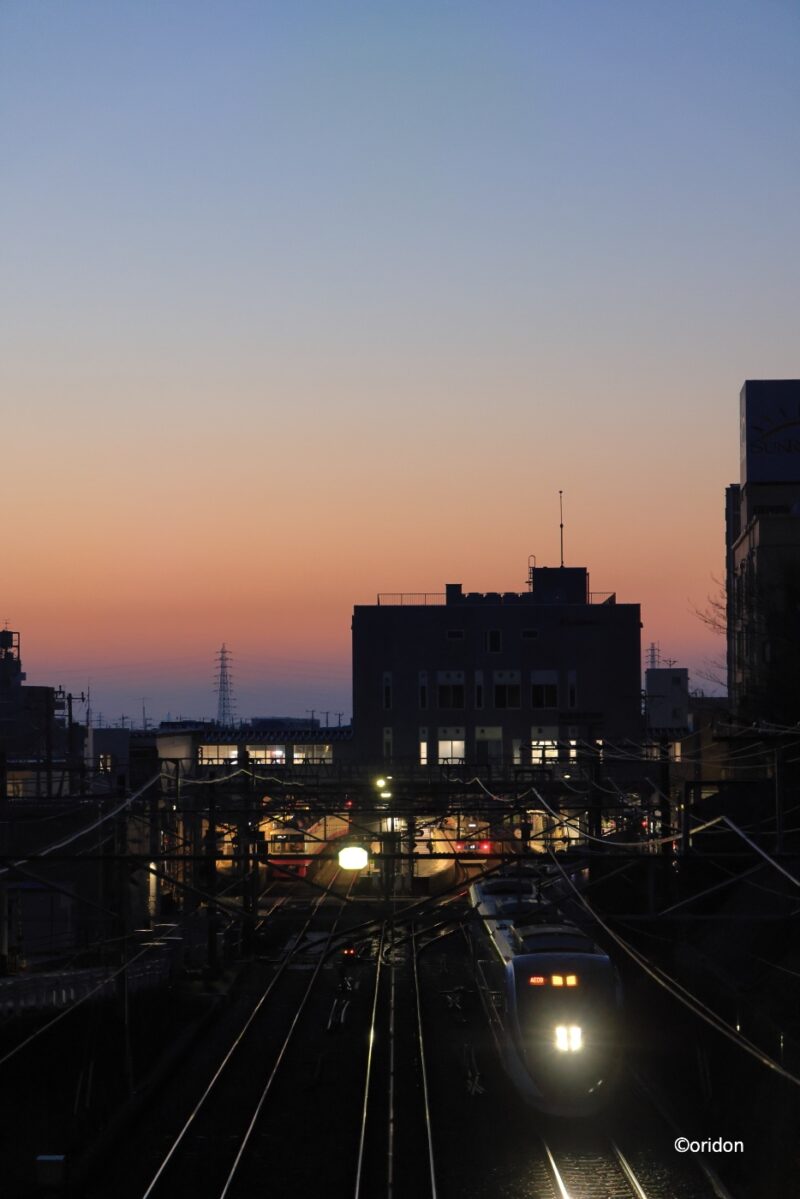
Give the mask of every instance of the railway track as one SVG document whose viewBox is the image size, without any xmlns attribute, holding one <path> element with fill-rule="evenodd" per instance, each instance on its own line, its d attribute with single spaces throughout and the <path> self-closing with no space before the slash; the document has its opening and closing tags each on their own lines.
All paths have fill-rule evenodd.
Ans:
<svg viewBox="0 0 800 1199">
<path fill-rule="evenodd" d="M 315 900 L 307 918 L 277 963 L 277 968 L 181 1128 L 172 1137 L 141 1199 L 156 1199 L 181 1193 L 191 1193 L 194 1199 L 225 1199 L 232 1196 L 253 1136 L 300 1019 L 325 961 L 325 952 L 340 925 L 346 903 L 332 892 L 335 876 L 328 889 Z M 333 900 L 340 904 L 331 926 L 311 945 L 307 939 L 326 902 Z"/>
<path fill-rule="evenodd" d="M 396 946 L 393 925 L 388 922 L 382 927 L 372 997 L 353 1199 L 403 1199 L 411 1194 L 417 1199 L 440 1199 L 437 1183 L 427 1064 L 415 932 Z"/>
<path fill-rule="evenodd" d="M 656 1199 L 654 1194 L 647 1191 L 628 1160 L 616 1143 L 599 1138 L 596 1144 L 576 1151 L 574 1147 L 557 1147 L 542 1136 L 542 1149 L 559 1199 Z"/>
</svg>

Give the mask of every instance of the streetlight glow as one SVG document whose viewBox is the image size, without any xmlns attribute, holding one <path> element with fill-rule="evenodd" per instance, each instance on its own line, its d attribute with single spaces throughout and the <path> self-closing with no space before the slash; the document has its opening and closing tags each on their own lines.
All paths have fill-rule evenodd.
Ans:
<svg viewBox="0 0 800 1199">
<path fill-rule="evenodd" d="M 368 860 L 368 852 L 363 846 L 347 846 L 339 851 L 338 856 L 339 865 L 342 869 L 351 870 L 360 870 L 367 866 Z"/>
</svg>

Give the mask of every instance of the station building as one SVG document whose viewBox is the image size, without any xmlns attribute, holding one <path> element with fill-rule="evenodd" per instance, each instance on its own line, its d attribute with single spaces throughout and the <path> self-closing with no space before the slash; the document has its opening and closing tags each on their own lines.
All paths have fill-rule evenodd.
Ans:
<svg viewBox="0 0 800 1199">
<path fill-rule="evenodd" d="M 591 593 L 585 567 L 530 567 L 528 590 L 520 593 L 464 593 L 460 583 L 448 584 L 444 593 L 378 595 L 376 605 L 355 606 L 353 620 L 353 721 L 355 754 L 361 762 L 397 762 L 417 766 L 471 763 L 497 766 L 536 766 L 576 754 L 581 743 L 626 739 L 641 740 L 643 730 L 640 665 L 640 605 L 617 603 L 615 593 Z"/>
</svg>

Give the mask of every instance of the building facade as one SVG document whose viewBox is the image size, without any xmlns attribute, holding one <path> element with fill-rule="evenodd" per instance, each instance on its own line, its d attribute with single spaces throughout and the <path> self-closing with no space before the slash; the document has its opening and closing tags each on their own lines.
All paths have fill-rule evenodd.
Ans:
<svg viewBox="0 0 800 1199">
<path fill-rule="evenodd" d="M 363 762 L 405 762 L 419 766 L 470 763 L 509 766 L 538 765 L 566 757 L 581 742 L 642 737 L 639 604 L 617 604 L 615 594 L 591 595 L 586 568 L 532 568 L 526 593 L 464 593 L 460 584 L 448 584 L 444 594 L 379 596 L 376 605 L 356 606 L 353 618 L 353 725 L 356 756 Z"/>
<path fill-rule="evenodd" d="M 765 720 L 794 725 L 800 718 L 800 479 L 800 380 L 746 381 L 740 395 L 741 472 L 739 485 L 729 486 L 726 497 L 726 557 L 728 686 L 733 710 L 742 721 Z"/>
</svg>

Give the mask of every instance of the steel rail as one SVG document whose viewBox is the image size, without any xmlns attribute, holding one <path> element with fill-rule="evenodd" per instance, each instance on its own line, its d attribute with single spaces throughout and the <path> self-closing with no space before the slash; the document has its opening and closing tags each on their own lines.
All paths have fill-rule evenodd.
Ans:
<svg viewBox="0 0 800 1199">
<path fill-rule="evenodd" d="M 392 946 L 392 959 L 389 964 L 390 974 L 389 1018 L 388 1035 L 389 1059 L 388 1094 L 387 1164 L 387 1199 L 393 1199 L 394 1187 L 394 1153 L 395 1131 L 395 1027 L 396 1005 L 396 964 L 394 958 L 394 946 Z"/>
<path fill-rule="evenodd" d="M 428 1151 L 428 1159 L 431 1189 L 431 1199 L 438 1199 L 430 1106 L 430 1098 L 424 1041 L 423 1021 L 418 969 L 418 952 L 415 940 L 417 935 L 412 922 L 412 955 L 414 986 L 415 991 L 420 1062 L 423 1091 L 423 1101 Z"/>
<path fill-rule="evenodd" d="M 634 1199 L 648 1199 L 648 1196 L 630 1163 L 614 1141 L 610 1140 L 610 1151 L 607 1155 L 607 1162 L 614 1164 L 629 1188 Z M 575 1192 L 570 1190 L 557 1163 L 555 1154 L 545 1139 L 540 1136 L 541 1142 L 549 1168 L 559 1194 L 560 1199 L 576 1199 Z M 576 1166 L 575 1170 L 580 1170 L 580 1166 Z"/>
<path fill-rule="evenodd" d="M 610 1143 L 617 1162 L 633 1192 L 635 1199 L 647 1199 L 647 1195 L 640 1183 L 633 1169 L 615 1141 L 612 1140 Z"/>
<path fill-rule="evenodd" d="M 268 1096 L 315 983 L 327 959 L 327 950 L 336 933 L 338 924 L 345 910 L 344 905 L 338 912 L 325 943 L 325 947 L 319 952 L 319 959 L 296 1011 L 252 1115 L 218 1199 L 227 1199 L 236 1176 Z M 357 877 L 353 875 L 345 898 L 349 898 Z"/>
<path fill-rule="evenodd" d="M 375 1039 L 378 998 L 383 960 L 383 951 L 386 934 L 386 921 L 382 925 L 377 957 L 375 981 L 371 1014 L 369 1040 L 366 1067 L 364 1094 L 362 1109 L 360 1134 L 357 1160 L 354 1199 L 360 1199 L 365 1146 L 369 1099 L 372 1075 L 373 1055 Z"/>
<path fill-rule="evenodd" d="M 544 1138 L 542 1136 L 541 1141 L 550 1170 L 559 1193 L 560 1199 L 572 1199 L 572 1197 L 567 1189 L 553 1154 Z"/>
<path fill-rule="evenodd" d="M 207 1085 L 203 1093 L 188 1117 L 143 1195 L 141 1199 L 150 1199 L 158 1187 L 163 1175 L 193 1124 L 265 1002 L 282 976 L 289 963 L 298 951 L 300 940 L 312 922 L 319 908 L 331 894 L 333 886 L 340 872 L 337 871 L 327 889 L 315 900 L 310 914 L 293 944 L 289 947 L 280 961 L 276 972 L 265 989 Z"/>
</svg>

